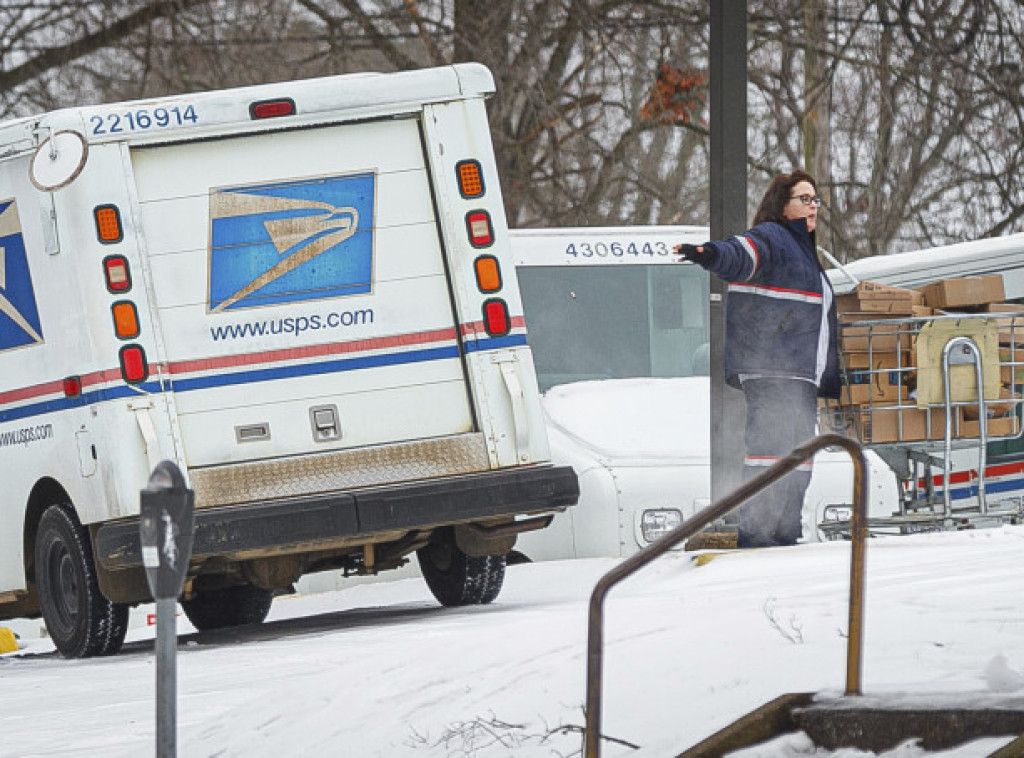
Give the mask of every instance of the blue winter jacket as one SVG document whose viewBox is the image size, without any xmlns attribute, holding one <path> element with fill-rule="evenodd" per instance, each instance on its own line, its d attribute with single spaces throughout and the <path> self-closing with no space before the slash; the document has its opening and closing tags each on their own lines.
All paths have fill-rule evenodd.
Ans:
<svg viewBox="0 0 1024 758">
<path fill-rule="evenodd" d="M 766 222 L 725 241 L 705 243 L 704 248 L 711 252 L 704 267 L 729 283 L 726 303 L 725 376 L 728 385 L 739 387 L 739 375 L 797 377 L 815 381 L 824 300 L 823 286 L 829 287 L 816 253 L 813 236 L 809 233 L 804 218 L 784 223 Z M 818 388 L 818 396 L 838 398 L 840 388 L 837 352 L 837 322 L 834 296 L 827 317 L 829 332 L 827 360 Z"/>
</svg>

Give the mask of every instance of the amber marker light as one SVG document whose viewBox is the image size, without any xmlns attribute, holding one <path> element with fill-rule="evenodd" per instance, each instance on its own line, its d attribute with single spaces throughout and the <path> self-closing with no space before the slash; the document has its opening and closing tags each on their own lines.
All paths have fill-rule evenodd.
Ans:
<svg viewBox="0 0 1024 758">
<path fill-rule="evenodd" d="M 94 217 L 98 239 L 104 244 L 112 244 L 123 240 L 123 233 L 119 211 L 115 205 L 109 204 L 98 206 L 94 209 Z"/>
<path fill-rule="evenodd" d="M 486 293 L 495 292 L 501 289 L 502 285 L 500 270 L 497 259 L 493 256 L 489 255 L 482 255 L 475 260 L 474 265 L 478 287 L 480 291 Z"/>
<path fill-rule="evenodd" d="M 137 310 L 135 304 L 129 301 L 120 301 L 112 304 L 112 312 L 116 336 L 121 339 L 133 339 L 139 336 L 140 330 Z"/>
<path fill-rule="evenodd" d="M 478 198 L 484 195 L 484 185 L 480 163 L 475 160 L 465 160 L 456 164 L 456 169 L 460 193 L 464 199 Z"/>
</svg>

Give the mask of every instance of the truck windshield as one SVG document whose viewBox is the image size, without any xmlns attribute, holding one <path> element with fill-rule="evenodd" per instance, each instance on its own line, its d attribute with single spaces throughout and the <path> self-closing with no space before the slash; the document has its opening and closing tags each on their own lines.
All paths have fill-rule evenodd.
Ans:
<svg viewBox="0 0 1024 758">
<path fill-rule="evenodd" d="M 541 390 L 546 391 L 555 385 L 587 380 L 648 377 L 679 377 L 708 374 L 709 329 L 707 321 L 708 275 L 693 264 L 585 266 L 521 266 L 517 268 L 529 337 Z"/>
</svg>

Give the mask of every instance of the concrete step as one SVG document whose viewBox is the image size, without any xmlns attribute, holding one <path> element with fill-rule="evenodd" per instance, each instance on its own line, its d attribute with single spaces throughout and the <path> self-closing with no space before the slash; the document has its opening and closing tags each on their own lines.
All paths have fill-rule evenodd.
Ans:
<svg viewBox="0 0 1024 758">
<path fill-rule="evenodd" d="M 804 731 L 817 747 L 833 750 L 845 747 L 879 752 L 891 749 L 908 739 L 917 738 L 925 750 L 942 750 L 984 737 L 1014 737 L 1013 741 L 991 754 L 991 758 L 1021 758 L 1024 754 L 1024 696 L 985 693 L 947 694 L 899 694 L 844 696 L 793 693 L 781 696 L 750 713 L 682 754 L 679 758 L 713 758 L 741 748 L 756 745 L 788 732 Z"/>
</svg>

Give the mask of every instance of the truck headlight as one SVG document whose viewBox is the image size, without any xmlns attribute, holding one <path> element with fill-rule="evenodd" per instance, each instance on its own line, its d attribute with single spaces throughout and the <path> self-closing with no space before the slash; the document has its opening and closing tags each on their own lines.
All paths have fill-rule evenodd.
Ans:
<svg viewBox="0 0 1024 758">
<path fill-rule="evenodd" d="M 644 541 L 650 544 L 677 527 L 682 523 L 682 512 L 677 509 L 651 509 L 642 511 L 641 522 L 641 534 Z"/>
<path fill-rule="evenodd" d="M 853 509 L 851 505 L 845 504 L 830 504 L 825 507 L 822 518 L 823 523 L 832 522 L 844 522 L 851 521 Z"/>
</svg>

